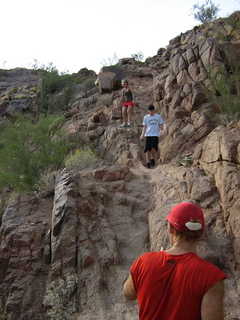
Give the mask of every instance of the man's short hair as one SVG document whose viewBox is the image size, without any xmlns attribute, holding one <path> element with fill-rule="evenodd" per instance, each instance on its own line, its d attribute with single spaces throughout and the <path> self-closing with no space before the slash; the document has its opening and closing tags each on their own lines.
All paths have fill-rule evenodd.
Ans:
<svg viewBox="0 0 240 320">
<path fill-rule="evenodd" d="M 148 108 L 148 110 L 154 110 L 154 106 L 153 105 L 149 105 Z"/>
</svg>

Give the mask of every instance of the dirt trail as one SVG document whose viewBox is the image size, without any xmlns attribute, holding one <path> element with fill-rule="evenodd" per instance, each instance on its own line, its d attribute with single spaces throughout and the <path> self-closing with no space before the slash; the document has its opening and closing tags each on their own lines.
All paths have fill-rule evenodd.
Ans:
<svg viewBox="0 0 240 320">
<path fill-rule="evenodd" d="M 86 301 L 80 317 L 77 319 L 88 319 L 109 320 L 114 318 L 118 320 L 123 320 L 127 319 L 131 320 L 136 319 L 137 313 L 137 302 L 127 302 L 122 293 L 122 288 L 124 281 L 129 273 L 129 267 L 139 255 L 149 250 L 149 241 L 148 214 L 149 200 L 151 196 L 151 187 L 149 183 L 151 175 L 148 169 L 143 167 L 138 169 L 131 169 L 132 177 L 129 182 L 119 181 L 108 183 L 102 183 L 97 187 L 107 190 L 108 194 L 105 200 L 104 209 L 104 213 L 100 227 L 105 240 L 108 238 L 107 244 L 115 257 L 115 263 L 104 267 L 100 263 L 87 269 L 83 270 L 82 275 L 85 280 L 85 288 L 82 288 L 81 297 L 81 301 Z M 103 250 L 104 243 L 95 244 L 95 249 L 98 255 L 98 262 L 102 259 L 100 251 Z M 93 186 L 91 181 L 86 181 L 84 184 L 86 190 L 91 190 Z M 91 301 L 94 301 L 94 306 L 88 303 L 91 295 Z M 97 247 L 102 245 L 102 249 Z"/>
</svg>

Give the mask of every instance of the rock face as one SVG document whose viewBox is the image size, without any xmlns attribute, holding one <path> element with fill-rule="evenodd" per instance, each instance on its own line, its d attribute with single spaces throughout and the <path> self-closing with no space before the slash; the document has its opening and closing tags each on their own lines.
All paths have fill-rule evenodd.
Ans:
<svg viewBox="0 0 240 320">
<path fill-rule="evenodd" d="M 97 80 L 99 91 L 82 103 L 82 98 L 77 99 L 68 107 L 66 131 L 70 137 L 77 137 L 83 141 L 95 141 L 99 158 L 98 165 L 81 171 L 62 170 L 56 179 L 54 197 L 44 198 L 34 194 L 19 195 L 8 206 L 3 214 L 1 227 L 0 278 L 1 313 L 6 320 L 36 320 L 49 319 L 48 312 L 52 311 L 52 319 L 105 320 L 132 320 L 137 318 L 137 302 L 126 302 L 122 292 L 122 286 L 132 263 L 139 255 L 149 250 L 156 251 L 169 246 L 164 217 L 173 205 L 182 201 L 192 201 L 202 207 L 205 214 L 207 231 L 199 245 L 199 255 L 217 266 L 229 276 L 225 281 L 225 320 L 239 319 L 240 271 L 240 121 L 235 121 L 226 126 L 217 126 L 207 113 L 219 113 L 217 106 L 207 99 L 203 86 L 209 88 L 208 66 L 214 66 L 214 74 L 229 70 L 226 60 L 226 50 L 239 48 L 240 35 L 238 30 L 231 28 L 221 18 L 208 27 L 200 26 L 171 40 L 167 49 L 159 49 L 158 54 L 139 65 L 125 59 L 120 71 L 106 68 L 100 73 Z M 139 140 L 142 120 L 150 103 L 155 104 L 156 112 L 161 114 L 166 124 L 159 143 L 158 163 L 154 169 L 149 170 L 144 167 L 143 143 Z M 121 113 L 117 103 L 120 93 L 118 85 L 120 72 L 122 77 L 126 77 L 134 88 L 137 102 L 133 112 L 133 128 L 120 128 Z M 98 106 L 96 102 L 101 92 L 111 92 L 114 88 L 111 105 Z M 45 297 L 52 292 L 58 297 L 58 310 L 63 313 L 57 317 L 56 307 Z M 227 32 L 229 41 L 223 44 L 216 40 L 216 32 Z M 66 279 L 68 273 L 77 278 L 76 285 L 70 286 Z M 61 278 L 61 288 L 59 296 L 56 284 Z M 240 21 L 239 12 L 233 16 L 232 20 Z M 71 303 L 78 308 L 73 316 Z M 191 165 L 178 165 L 175 160 L 181 158 L 180 163 Z M 93 115 L 98 115 L 98 121 L 93 121 Z M 65 283 L 69 290 L 62 290 Z"/>
<path fill-rule="evenodd" d="M 39 76 L 34 70 L 30 70 L 19 68 L 14 69 L 6 72 L 3 71 L 0 76 L 0 93 L 1 97 L 0 106 L 0 117 L 7 115 L 7 116 L 15 112 L 19 112 L 23 113 L 26 111 L 31 111 L 36 105 L 36 100 L 34 94 L 31 92 L 29 92 L 29 88 L 35 88 L 39 81 Z"/>
</svg>

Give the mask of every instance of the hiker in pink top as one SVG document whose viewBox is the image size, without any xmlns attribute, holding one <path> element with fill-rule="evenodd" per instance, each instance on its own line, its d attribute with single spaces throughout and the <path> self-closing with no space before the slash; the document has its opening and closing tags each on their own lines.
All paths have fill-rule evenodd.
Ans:
<svg viewBox="0 0 240 320">
<path fill-rule="evenodd" d="M 171 209 L 167 217 L 169 238 L 172 246 L 170 250 L 157 252 L 149 252 L 142 255 L 134 262 L 130 268 L 130 274 L 126 281 L 123 288 L 125 297 L 129 300 L 138 300 L 139 314 L 139 320 L 223 320 L 223 300 L 224 290 L 223 279 L 227 277 L 219 268 L 200 258 L 197 254 L 197 247 L 198 241 L 205 229 L 205 224 L 202 210 L 194 204 L 189 202 L 185 202 L 176 205 Z"/>
</svg>

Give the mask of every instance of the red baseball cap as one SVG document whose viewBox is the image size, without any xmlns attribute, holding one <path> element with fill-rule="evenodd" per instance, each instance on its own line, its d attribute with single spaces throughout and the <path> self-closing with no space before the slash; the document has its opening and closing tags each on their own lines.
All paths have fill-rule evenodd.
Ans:
<svg viewBox="0 0 240 320">
<path fill-rule="evenodd" d="M 174 228 L 180 232 L 189 231 L 193 231 L 204 230 L 205 228 L 205 224 L 203 212 L 199 207 L 192 203 L 188 202 L 184 202 L 174 206 L 170 211 L 166 218 L 165 218 Z"/>
</svg>

